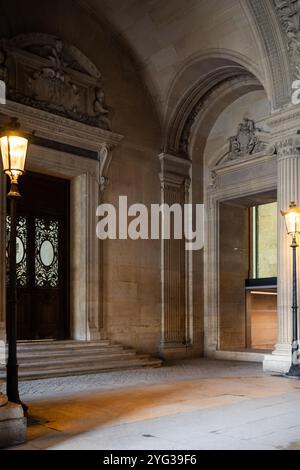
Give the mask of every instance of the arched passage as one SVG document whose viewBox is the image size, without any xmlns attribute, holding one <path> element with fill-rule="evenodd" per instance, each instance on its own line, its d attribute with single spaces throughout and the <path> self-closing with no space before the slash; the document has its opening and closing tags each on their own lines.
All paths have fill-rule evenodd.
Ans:
<svg viewBox="0 0 300 470">
<path fill-rule="evenodd" d="M 264 142 L 261 149 L 256 148 L 252 155 L 241 152 L 241 157 L 253 159 L 253 166 L 249 165 L 242 174 L 235 177 L 236 171 L 240 169 L 242 159 L 232 163 L 232 171 L 228 169 L 224 182 L 220 176 L 219 188 L 215 179 L 215 167 L 228 156 L 230 149 L 229 139 L 237 134 L 237 130 L 245 117 L 255 129 L 257 119 L 262 120 L 264 114 L 269 116 L 271 105 L 270 100 L 261 81 L 255 73 L 255 67 L 245 67 L 246 61 L 223 57 L 205 56 L 202 61 L 192 64 L 184 70 L 175 83 L 169 96 L 169 115 L 166 122 L 164 148 L 165 153 L 175 155 L 179 160 L 189 162 L 188 195 L 185 200 L 195 204 L 204 203 L 206 216 L 205 228 L 206 242 L 204 251 L 195 252 L 185 259 L 185 271 L 189 290 L 185 293 L 189 308 L 184 312 L 193 328 L 189 330 L 195 344 L 204 335 L 206 354 L 216 354 L 221 347 L 220 338 L 221 333 L 220 310 L 220 296 L 222 287 L 219 281 L 220 275 L 220 207 L 222 200 L 230 197 L 230 188 L 235 184 L 239 185 L 239 178 L 246 179 L 246 183 L 239 188 L 235 197 L 245 190 L 249 197 L 262 193 L 276 191 L 276 168 L 274 161 L 272 146 L 268 143 L 267 129 L 262 133 Z M 214 128 L 223 115 L 223 123 L 230 120 L 231 126 L 219 138 L 216 148 L 212 150 L 210 139 L 214 138 Z M 256 152 L 262 158 L 261 162 L 269 158 L 269 170 L 263 171 L 255 157 Z M 179 90 L 182 90 L 184 80 L 193 80 L 196 76 L 198 80 L 186 87 L 186 91 L 179 100 Z M 248 274 L 241 271 L 242 284 L 241 299 L 245 294 L 243 285 Z M 246 343 L 240 340 L 240 348 L 246 348 Z M 204 313 L 204 323 L 197 321 Z M 240 316 L 245 318 L 245 311 L 240 310 Z M 247 172 L 253 172 L 251 179 L 247 177 Z M 254 184 L 256 177 L 260 178 L 259 184 Z M 246 331 L 241 333 L 246 339 Z M 249 208 L 246 202 L 245 211 Z M 254 108 L 259 108 L 258 114 Z M 232 350 L 235 347 L 232 341 Z"/>
</svg>

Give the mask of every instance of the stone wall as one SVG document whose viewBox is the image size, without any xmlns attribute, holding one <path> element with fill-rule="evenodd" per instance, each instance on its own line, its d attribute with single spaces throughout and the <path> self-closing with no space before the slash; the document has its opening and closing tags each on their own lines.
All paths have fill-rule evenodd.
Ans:
<svg viewBox="0 0 300 470">
<path fill-rule="evenodd" d="M 268 1 L 215 0 L 211 2 L 196 2 L 188 0 L 184 9 L 181 0 L 170 2 L 138 2 L 111 0 L 61 1 L 13 0 L 2 6 L 0 22 L 0 37 L 10 38 L 20 34 L 38 32 L 52 35 L 76 47 L 101 71 L 106 102 L 111 109 L 112 131 L 124 136 L 122 143 L 116 146 L 106 180 L 101 182 L 102 200 L 117 204 L 119 195 L 128 195 L 128 202 L 155 203 L 161 200 L 159 155 L 162 151 L 182 161 L 179 166 L 188 163 L 191 183 L 187 191 L 189 200 L 207 205 L 207 235 L 205 250 L 190 254 L 183 276 L 189 305 L 184 312 L 189 312 L 191 348 L 182 347 L 185 355 L 202 354 L 204 332 L 213 349 L 218 346 L 218 318 L 216 264 L 218 260 L 218 203 L 224 200 L 276 189 L 276 161 L 265 121 L 276 101 L 276 90 L 290 85 L 279 79 L 288 68 L 287 58 L 275 12 Z M 103 287 L 99 281 L 103 314 L 102 335 L 144 351 L 158 354 L 162 337 L 162 247 L 159 241 L 135 241 L 121 240 L 103 242 L 103 273 L 100 265 Z M 248 143 L 255 142 L 264 149 L 256 156 L 247 151 L 245 161 L 237 160 L 237 167 L 231 167 L 230 159 L 244 157 L 243 152 L 235 154 L 232 147 L 238 143 L 237 132 L 248 124 L 256 129 Z M 168 149 L 168 131 L 173 138 L 175 146 Z M 261 136 L 258 126 L 265 128 Z"/>
<path fill-rule="evenodd" d="M 159 201 L 160 194 L 159 181 L 159 162 L 157 157 L 160 147 L 160 127 L 151 100 L 137 71 L 137 66 L 124 46 L 118 41 L 108 25 L 103 24 L 85 9 L 71 0 L 44 2 L 31 0 L 25 3 L 19 0 L 14 0 L 2 7 L 0 27 L 0 37 L 11 37 L 21 34 L 35 32 L 51 34 L 70 44 L 74 45 L 88 57 L 101 72 L 107 105 L 113 109 L 112 130 L 125 136 L 123 143 L 114 153 L 109 175 L 109 183 L 104 194 L 104 202 L 116 202 L 119 195 L 128 195 L 129 203 L 135 202 L 148 203 Z M 158 353 L 160 338 L 160 257 L 159 242 L 110 241 L 104 244 L 104 296 L 103 300 L 105 325 L 110 338 L 135 347 L 140 350 Z"/>
</svg>

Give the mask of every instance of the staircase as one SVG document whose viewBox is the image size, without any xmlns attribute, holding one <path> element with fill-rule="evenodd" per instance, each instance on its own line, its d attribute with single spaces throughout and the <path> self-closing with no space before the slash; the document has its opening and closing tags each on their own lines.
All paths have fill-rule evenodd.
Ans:
<svg viewBox="0 0 300 470">
<path fill-rule="evenodd" d="M 120 345 L 111 343 L 109 340 L 93 341 L 89 342 L 69 340 L 70 341 L 52 341 L 18 342 L 18 349 L 19 377 L 22 380 L 30 380 L 77 375 L 89 374 L 126 369 L 131 369 L 143 367 L 160 367 L 162 363 L 161 359 L 152 358 L 147 355 L 138 354 L 132 349 L 124 347 Z M 0 379 L 5 377 L 5 367 L 0 364 Z"/>
</svg>

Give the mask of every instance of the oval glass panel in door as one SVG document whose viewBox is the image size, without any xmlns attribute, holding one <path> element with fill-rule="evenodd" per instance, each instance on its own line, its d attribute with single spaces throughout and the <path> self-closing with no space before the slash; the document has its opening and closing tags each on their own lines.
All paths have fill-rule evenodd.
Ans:
<svg viewBox="0 0 300 470">
<path fill-rule="evenodd" d="M 48 267 L 52 265 L 52 264 L 55 259 L 55 252 L 54 248 L 52 244 L 49 240 L 44 240 L 41 245 L 40 250 L 40 257 L 42 262 L 44 266 Z"/>
<path fill-rule="evenodd" d="M 18 218 L 17 226 L 16 249 L 16 265 L 17 283 L 19 287 L 26 287 L 28 283 L 28 277 L 27 254 L 27 218 L 22 216 Z M 7 278 L 7 283 L 9 283 L 9 247 L 10 233 L 11 227 L 10 216 L 6 216 L 6 256 Z"/>
<path fill-rule="evenodd" d="M 16 239 L 16 263 L 19 264 L 21 263 L 24 257 L 25 252 L 25 248 L 23 242 L 20 237 L 17 236 Z"/>
<path fill-rule="evenodd" d="M 54 288 L 59 286 L 59 263 L 58 256 L 59 224 L 58 220 L 39 218 L 35 218 L 35 283 L 36 287 L 50 287 Z"/>
</svg>

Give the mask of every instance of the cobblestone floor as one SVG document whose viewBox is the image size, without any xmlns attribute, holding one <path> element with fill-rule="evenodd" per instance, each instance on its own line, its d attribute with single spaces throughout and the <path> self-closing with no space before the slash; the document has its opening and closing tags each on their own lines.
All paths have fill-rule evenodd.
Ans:
<svg viewBox="0 0 300 470">
<path fill-rule="evenodd" d="M 300 381 L 263 374 L 260 364 L 196 359 L 168 364 L 159 369 L 145 369 L 27 382 L 21 382 L 20 391 L 30 410 L 30 424 L 28 430 L 28 442 L 17 449 L 104 449 L 108 450 L 121 449 L 268 449 L 300 449 Z"/>
<path fill-rule="evenodd" d="M 20 393 L 24 399 L 31 399 L 35 397 L 58 396 L 68 395 L 70 392 L 75 393 L 112 389 L 127 387 L 132 387 L 139 385 L 155 384 L 214 377 L 228 377 L 251 376 L 255 375 L 259 376 L 263 376 L 261 364 L 255 363 L 219 361 L 198 358 L 167 363 L 161 368 L 144 368 L 78 376 L 63 377 L 40 380 L 26 381 L 20 381 Z M 4 386 L 2 391 L 5 391 Z"/>
</svg>

